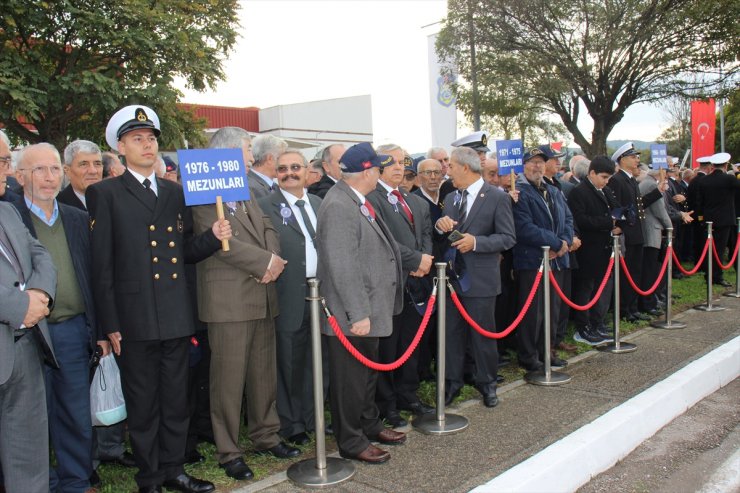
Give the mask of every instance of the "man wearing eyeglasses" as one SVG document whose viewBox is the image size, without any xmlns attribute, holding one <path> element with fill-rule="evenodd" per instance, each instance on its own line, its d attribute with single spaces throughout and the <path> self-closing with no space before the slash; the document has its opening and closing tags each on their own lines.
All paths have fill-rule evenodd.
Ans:
<svg viewBox="0 0 740 493">
<path fill-rule="evenodd" d="M 321 201 L 319 197 L 305 192 L 308 170 L 306 159 L 298 150 L 289 149 L 277 158 L 277 176 L 279 188 L 270 195 L 259 200 L 259 205 L 269 217 L 279 236 L 281 256 L 288 262 L 276 283 L 280 314 L 275 318 L 277 359 L 277 409 L 280 420 L 280 435 L 296 445 L 306 445 L 310 440 L 307 433 L 314 430 L 314 416 L 310 334 L 311 327 L 307 279 L 315 278 L 318 259 L 315 243 L 316 239 L 317 215 Z"/>
<path fill-rule="evenodd" d="M 282 275 L 286 262 L 280 255 L 280 243 L 273 224 L 252 195 L 252 200 L 224 203 L 226 215 L 233 225 L 233 236 L 229 251 L 219 251 L 213 256 L 198 264 L 198 312 L 200 319 L 208 324 L 208 337 L 211 350 L 210 383 L 211 418 L 216 448 L 216 459 L 226 475 L 237 480 L 250 480 L 254 475 L 244 460 L 244 451 L 239 444 L 240 419 L 243 397 L 246 393 L 246 413 L 248 424 L 248 435 L 257 454 L 266 454 L 281 458 L 291 458 L 300 454 L 299 450 L 284 443 L 279 436 L 280 422 L 276 409 L 276 359 L 274 318 L 280 313 L 275 282 Z M 217 213 L 214 204 L 194 207 L 193 212 L 196 232 L 206 231 Z M 211 141 L 211 146 L 218 145 L 222 148 L 242 148 L 244 138 L 237 132 L 231 132 Z M 259 140 L 255 138 L 255 154 L 259 156 L 268 154 Z M 278 149 L 269 160 L 276 177 Z"/>
<path fill-rule="evenodd" d="M 19 197 L 16 193 L 9 189 L 7 182 L 7 178 L 12 174 L 12 157 L 10 149 L 10 143 L 6 134 L 2 131 L 0 131 L 0 201 L 11 202 Z"/>
<path fill-rule="evenodd" d="M 89 481 L 92 471 L 92 429 L 89 393 L 89 362 L 97 341 L 104 355 L 110 351 L 110 346 L 97 326 L 92 291 L 88 216 L 85 212 L 56 200 L 63 174 L 59 152 L 50 144 L 43 143 L 25 147 L 19 152 L 16 176 L 24 191 L 24 197 L 12 203 L 20 214 L 27 229 L 50 253 L 58 274 L 56 303 L 47 318 L 49 332 L 60 368 L 45 367 L 48 419 L 51 442 L 57 463 L 50 473 L 50 490 L 66 492 L 84 491 L 91 486 Z"/>
<path fill-rule="evenodd" d="M 64 172 L 70 182 L 59 194 L 57 198 L 59 202 L 87 211 L 85 193 L 87 187 L 102 180 L 103 170 L 102 154 L 98 146 L 92 142 L 84 140 L 76 140 L 69 144 L 64 150 Z"/>
</svg>

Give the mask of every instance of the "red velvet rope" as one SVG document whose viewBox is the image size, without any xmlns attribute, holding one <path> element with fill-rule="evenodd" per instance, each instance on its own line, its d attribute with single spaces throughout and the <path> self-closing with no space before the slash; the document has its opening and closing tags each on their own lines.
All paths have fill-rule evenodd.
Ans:
<svg viewBox="0 0 740 493">
<path fill-rule="evenodd" d="M 532 302 L 542 278 L 543 273 L 540 269 L 536 277 L 532 288 L 520 313 L 510 326 L 500 332 L 489 332 L 479 326 L 469 315 L 460 301 L 454 289 L 450 286 L 450 292 L 451 298 L 461 315 L 466 321 L 470 325 L 480 334 L 485 337 L 495 339 L 500 339 L 505 337 L 511 333 L 519 324 L 528 310 Z"/>
<path fill-rule="evenodd" d="M 675 250 L 671 249 L 671 253 L 673 257 L 674 261 L 674 265 L 684 274 L 690 276 L 696 274 L 699 270 L 703 262 L 708 251 L 709 245 L 709 239 L 708 237 L 700 258 L 694 267 L 694 268 L 689 271 L 684 268 L 681 264 L 675 252 Z"/>
<path fill-rule="evenodd" d="M 735 246 L 734 252 L 731 259 L 728 264 L 724 265 L 721 261 L 719 254 L 716 247 L 716 243 L 712 240 L 712 245 L 714 257 L 718 266 L 723 270 L 728 270 L 732 267 L 735 262 L 738 251 L 740 247 L 740 233 L 738 236 Z"/>
<path fill-rule="evenodd" d="M 620 257 L 620 263 L 626 278 L 634 290 L 641 296 L 647 296 L 652 294 L 658 287 L 666 271 L 668 263 L 669 256 L 672 252 L 667 251 L 659 274 L 655 282 L 651 288 L 646 291 L 642 290 L 636 285 L 629 272 L 624 257 Z M 672 246 L 669 246 L 667 250 L 673 251 Z"/>
<path fill-rule="evenodd" d="M 571 301 L 563 292 L 554 275 L 550 271 L 550 279 L 552 287 L 561 299 L 570 307 L 579 311 L 585 311 L 590 309 L 594 306 L 601 296 L 611 274 L 614 264 L 614 259 L 613 255 L 610 259 L 606 273 L 593 299 L 585 305 L 579 305 Z"/>
<path fill-rule="evenodd" d="M 347 350 L 362 364 L 376 371 L 392 371 L 403 365 L 409 358 L 418 345 L 426 329 L 436 301 L 436 296 L 433 292 L 427 303 L 427 307 L 420 326 L 414 338 L 409 346 L 406 350 L 395 362 L 389 363 L 378 363 L 370 360 L 358 351 L 352 344 L 344 333 L 336 320 L 335 316 L 331 315 L 325 307 L 329 323 L 337 337 Z M 434 291 L 436 294 L 436 286 Z"/>
</svg>

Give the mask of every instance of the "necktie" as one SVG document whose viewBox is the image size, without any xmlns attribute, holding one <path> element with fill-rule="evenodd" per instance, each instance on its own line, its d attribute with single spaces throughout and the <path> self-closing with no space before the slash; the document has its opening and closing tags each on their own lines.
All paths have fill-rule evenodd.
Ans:
<svg viewBox="0 0 740 493">
<path fill-rule="evenodd" d="M 20 263 L 11 244 L 9 239 L 6 234 L 4 228 L 0 224 L 0 243 L 3 249 L 7 255 L 12 266 L 17 276 L 19 281 L 23 284 L 25 283 L 25 279 L 22 271 Z"/>
<path fill-rule="evenodd" d="M 465 221 L 467 214 L 467 197 L 468 193 L 467 190 L 462 190 L 461 193 L 462 197 L 459 206 L 458 225 L 462 225 Z"/>
<path fill-rule="evenodd" d="M 402 209 L 407 217 L 412 226 L 414 225 L 413 215 L 411 211 L 399 190 L 394 190 L 390 192 L 398 199 L 398 203 L 400 204 Z"/>
<path fill-rule="evenodd" d="M 376 218 L 376 214 L 373 207 L 369 201 L 367 199 L 364 204 L 368 211 L 372 219 L 375 220 Z"/>
<path fill-rule="evenodd" d="M 155 193 L 151 187 L 151 182 L 147 177 L 142 182 L 146 190 L 145 196 L 147 197 L 147 205 L 152 209 L 156 208 L 157 197 Z"/>
<path fill-rule="evenodd" d="M 305 201 L 301 200 L 297 200 L 295 204 L 299 209 L 306 228 L 310 236 L 312 242 L 315 240 L 316 234 L 315 230 L 307 213 L 305 209 Z"/>
</svg>

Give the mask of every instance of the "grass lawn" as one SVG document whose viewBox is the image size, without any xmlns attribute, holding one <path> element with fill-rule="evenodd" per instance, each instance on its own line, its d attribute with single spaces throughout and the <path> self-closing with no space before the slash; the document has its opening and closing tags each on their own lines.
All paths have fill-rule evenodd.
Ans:
<svg viewBox="0 0 740 493">
<path fill-rule="evenodd" d="M 254 455 L 244 427 L 242 427 L 240 443 L 246 451 L 245 460 L 255 474 L 255 480 L 261 480 L 275 473 L 286 470 L 292 463 L 314 456 L 314 442 L 301 448 L 303 454 L 292 461 Z M 207 458 L 204 463 L 193 466 L 186 466 L 187 472 L 199 478 L 211 481 L 216 485 L 219 491 L 227 491 L 255 482 L 237 482 L 227 477 L 219 467 L 214 457 L 215 449 L 213 445 L 204 443 L 199 446 L 199 450 Z M 673 293 L 679 297 L 673 301 L 672 313 L 678 313 L 706 301 L 706 285 L 702 273 L 673 282 Z M 101 491 L 107 493 L 133 492 L 137 490 L 133 477 L 136 469 L 128 469 L 114 465 L 101 465 L 98 471 L 103 483 Z M 511 382 L 523 377 L 525 371 L 516 364 L 516 355 L 510 350 L 511 364 L 499 370 L 507 382 Z M 423 382 L 419 390 L 419 396 L 425 403 L 434 406 L 436 401 L 436 384 L 429 382 Z M 649 322 L 635 323 L 621 322 L 620 327 L 620 334 L 628 334 L 638 329 L 648 326 Z M 472 386 L 466 385 L 455 402 L 459 402 L 480 396 Z M 572 338 L 574 329 L 571 324 L 566 341 L 577 344 L 579 354 L 591 350 L 590 346 L 575 342 Z M 735 284 L 735 268 L 725 271 L 725 279 Z M 725 292 L 734 291 L 734 288 L 714 287 L 715 298 Z M 333 438 L 327 437 L 327 453 L 337 450 Z M 569 358 L 571 354 L 560 352 L 560 358 Z M 405 418 L 411 418 L 405 412 Z"/>
</svg>

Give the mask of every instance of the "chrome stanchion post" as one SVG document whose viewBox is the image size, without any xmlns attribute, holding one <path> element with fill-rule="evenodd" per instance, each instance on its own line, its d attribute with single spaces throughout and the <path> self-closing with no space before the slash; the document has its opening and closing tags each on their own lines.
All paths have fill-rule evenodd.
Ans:
<svg viewBox="0 0 740 493">
<path fill-rule="evenodd" d="M 315 415 L 316 459 L 307 459 L 291 465 L 287 471 L 288 478 L 296 484 L 303 487 L 318 488 L 336 485 L 352 478 L 356 472 L 356 468 L 352 462 L 340 458 L 326 457 L 323 387 L 321 338 L 320 331 L 320 314 L 319 279 L 308 279 L 311 322 L 313 388 Z"/>
<path fill-rule="evenodd" d="M 736 273 L 736 291 L 734 292 L 726 293 L 725 296 L 729 297 L 740 298 L 740 251 L 736 257 L 736 263 L 735 267 Z M 740 235 L 740 217 L 738 217 L 737 220 L 738 225 L 737 234 Z"/>
<path fill-rule="evenodd" d="M 550 273 L 549 246 L 543 246 L 543 265 L 542 276 L 544 304 L 544 343 L 545 349 L 543 369 L 527 373 L 524 378 L 527 382 L 535 385 L 550 386 L 562 385 L 571 381 L 571 377 L 565 373 L 551 370 L 551 324 L 552 322 L 551 317 L 550 282 L 549 275 Z"/>
<path fill-rule="evenodd" d="M 721 306 L 713 304 L 713 243 L 714 243 L 712 230 L 713 222 L 709 221 L 707 224 L 708 240 L 709 244 L 706 257 L 707 267 L 707 272 L 706 276 L 707 282 L 707 300 L 706 304 L 695 306 L 697 310 L 709 312 L 726 310 Z"/>
<path fill-rule="evenodd" d="M 446 299 L 447 289 L 446 263 L 442 262 L 435 263 L 437 271 L 437 326 L 438 330 L 437 337 L 437 383 L 436 410 L 435 414 L 428 414 L 417 417 L 412 422 L 412 427 L 423 433 L 434 435 L 442 435 L 456 433 L 464 430 L 470 425 L 467 418 L 455 414 L 445 413 L 445 383 L 446 361 L 445 357 L 446 345 Z"/>
<path fill-rule="evenodd" d="M 621 342 L 619 337 L 620 315 L 620 273 L 621 269 L 620 260 L 620 248 L 619 243 L 620 235 L 612 235 L 613 243 L 614 265 L 613 271 L 614 275 L 614 342 L 598 347 L 598 349 L 617 354 L 635 351 L 637 347 L 636 344 Z"/>
<path fill-rule="evenodd" d="M 686 327 L 686 323 L 673 321 L 671 319 L 672 295 L 672 276 L 673 260 L 671 252 L 673 245 L 673 228 L 667 228 L 667 243 L 668 247 L 666 254 L 668 257 L 666 274 L 667 278 L 666 283 L 666 301 L 665 322 L 657 321 L 650 323 L 653 327 L 665 329 L 681 329 Z"/>
</svg>

